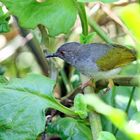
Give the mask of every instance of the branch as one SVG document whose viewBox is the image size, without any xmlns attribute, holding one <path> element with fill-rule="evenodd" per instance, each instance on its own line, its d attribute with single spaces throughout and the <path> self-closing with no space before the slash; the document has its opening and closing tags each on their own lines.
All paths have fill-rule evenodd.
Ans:
<svg viewBox="0 0 140 140">
<path fill-rule="evenodd" d="M 140 87 L 140 82 L 139 78 L 140 80 L 140 75 L 136 76 L 121 76 L 115 77 L 112 79 L 114 83 L 115 86 L 129 86 Z M 62 98 L 61 97 L 61 102 L 64 102 L 68 100 L 73 100 L 76 95 L 81 92 L 83 92 L 83 88 L 82 90 L 81 86 L 77 87 L 76 90 L 75 88 L 73 92 Z M 103 89 L 107 87 L 109 83 L 108 79 L 104 79 L 100 80 L 95 83 L 96 87 L 96 91 L 102 90 Z"/>
<path fill-rule="evenodd" d="M 114 83 L 115 86 L 130 86 L 139 87 L 140 85 L 140 80 L 139 82 L 140 76 L 140 75 L 136 75 L 138 76 L 119 76 L 115 77 L 112 79 Z M 100 90 L 106 88 L 107 87 L 109 82 L 108 79 L 102 79 L 104 80 L 100 80 L 96 82 L 96 88 Z"/>
</svg>

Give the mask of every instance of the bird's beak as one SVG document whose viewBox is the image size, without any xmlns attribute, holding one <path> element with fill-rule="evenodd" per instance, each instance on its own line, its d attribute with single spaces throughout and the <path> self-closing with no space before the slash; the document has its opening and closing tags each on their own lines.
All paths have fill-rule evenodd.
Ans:
<svg viewBox="0 0 140 140">
<path fill-rule="evenodd" d="M 46 56 L 46 58 L 57 57 L 59 56 L 55 53 L 54 54 L 50 54 Z"/>
</svg>

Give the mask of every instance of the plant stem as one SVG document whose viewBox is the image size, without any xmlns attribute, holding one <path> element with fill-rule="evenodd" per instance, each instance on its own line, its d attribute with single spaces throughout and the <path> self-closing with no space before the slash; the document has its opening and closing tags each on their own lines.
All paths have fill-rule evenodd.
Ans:
<svg viewBox="0 0 140 140">
<path fill-rule="evenodd" d="M 115 103 L 116 90 L 116 89 L 115 85 L 112 89 L 111 96 L 111 103 L 114 108 L 116 106 Z M 116 128 L 112 123 L 112 132 L 114 132 Z"/>
<path fill-rule="evenodd" d="M 49 74 L 48 69 L 49 69 L 48 64 L 44 56 L 42 49 L 41 50 L 40 45 L 38 41 L 34 35 L 34 38 L 26 43 L 28 45 L 36 59 L 42 70 L 45 75 L 48 76 L 48 72 Z M 21 35 L 24 37 L 26 37 L 28 35 L 28 31 L 22 28 L 20 28 Z"/>
<path fill-rule="evenodd" d="M 16 77 L 19 78 L 20 76 L 20 72 L 17 65 L 16 60 L 18 56 L 18 51 L 17 51 L 14 56 L 13 60 L 14 70 L 15 68 Z"/>
<path fill-rule="evenodd" d="M 136 87 L 133 87 L 131 93 L 127 106 L 125 110 L 126 113 L 128 114 L 129 109 L 134 95 Z M 116 135 L 118 131 L 118 129 L 117 127 L 114 133 L 114 135 Z"/>
<path fill-rule="evenodd" d="M 73 89 L 65 73 L 63 69 L 59 71 L 61 72 L 60 73 L 62 77 L 64 83 L 66 87 L 68 93 L 72 92 Z"/>
<path fill-rule="evenodd" d="M 58 100 L 53 97 L 47 96 L 43 94 L 36 94 L 47 101 L 45 102 L 48 103 L 51 108 L 52 106 L 52 108 L 57 110 L 69 116 L 78 117 L 78 115 L 71 109 L 62 105 Z"/>
<path fill-rule="evenodd" d="M 77 2 L 77 6 L 78 12 L 80 19 L 82 27 L 82 31 L 83 35 L 87 36 L 88 34 L 88 25 L 86 13 L 85 8 L 83 3 Z"/>
<path fill-rule="evenodd" d="M 96 33 L 106 42 L 110 44 L 113 44 L 113 42 L 101 28 L 94 20 L 88 19 L 88 22 L 91 27 L 92 28 L 93 28 Z"/>
<path fill-rule="evenodd" d="M 101 124 L 100 115 L 95 112 L 90 112 L 89 115 L 89 120 L 92 132 L 93 140 L 97 140 L 101 131 L 102 131 L 102 128 Z"/>
<path fill-rule="evenodd" d="M 132 100 L 135 92 L 136 87 L 133 87 L 131 93 L 127 106 L 125 112 L 128 113 Z"/>
<path fill-rule="evenodd" d="M 97 140 L 97 139 L 102 128 L 101 122 L 100 119 L 100 115 L 95 112 L 90 112 L 89 115 L 89 120 L 91 128 L 93 140 Z M 84 36 L 88 36 L 88 25 L 86 13 L 85 8 L 83 3 L 77 3 L 78 12 L 80 17 L 82 28 L 82 32 Z M 85 94 L 88 93 L 92 93 L 93 91 L 93 89 L 88 89 L 90 90 L 87 90 L 86 89 Z M 83 82 L 83 77 L 82 80 Z"/>
<path fill-rule="evenodd" d="M 92 134 L 93 140 L 97 140 L 97 139 L 99 135 L 102 130 L 102 126 L 100 118 L 100 114 L 98 114 L 94 111 L 91 111 L 89 114 L 89 120 Z M 95 94 L 94 91 L 94 89 L 90 87 L 86 88 L 85 88 L 84 92 L 85 94 L 92 93 L 90 94 Z M 84 79 L 83 76 L 82 78 Z"/>
<path fill-rule="evenodd" d="M 40 24 L 39 26 L 38 24 L 38 27 L 41 33 L 42 37 L 42 43 L 47 49 L 49 45 L 49 37 L 47 32 L 45 26 L 44 26 Z"/>
<path fill-rule="evenodd" d="M 78 117 L 78 115 L 73 111 L 72 110 L 72 109 L 66 107 L 59 103 L 58 103 L 57 107 L 55 109 L 60 111 L 61 112 L 62 112 L 67 115 L 70 116 L 74 117 Z"/>
</svg>

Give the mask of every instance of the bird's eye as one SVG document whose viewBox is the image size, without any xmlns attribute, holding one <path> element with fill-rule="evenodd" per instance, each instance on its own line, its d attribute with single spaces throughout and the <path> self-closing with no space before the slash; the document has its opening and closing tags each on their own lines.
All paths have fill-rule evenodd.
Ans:
<svg viewBox="0 0 140 140">
<path fill-rule="evenodd" d="M 63 57 L 65 55 L 64 51 L 60 51 L 60 53 Z"/>
</svg>

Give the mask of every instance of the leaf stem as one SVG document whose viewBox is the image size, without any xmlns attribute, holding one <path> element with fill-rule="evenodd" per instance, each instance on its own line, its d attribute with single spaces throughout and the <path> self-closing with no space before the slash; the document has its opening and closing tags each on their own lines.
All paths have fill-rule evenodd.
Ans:
<svg viewBox="0 0 140 140">
<path fill-rule="evenodd" d="M 88 22 L 91 27 L 92 28 L 93 28 L 96 33 L 106 42 L 110 44 L 113 44 L 113 42 L 101 28 L 94 20 L 88 19 Z"/>
<path fill-rule="evenodd" d="M 102 131 L 102 127 L 100 117 L 100 115 L 95 112 L 90 112 L 89 115 L 89 120 L 92 132 L 93 140 L 97 140 L 101 131 Z"/>
<path fill-rule="evenodd" d="M 55 99 L 51 100 L 53 99 L 49 99 L 53 105 L 52 105 L 54 109 L 59 110 L 59 111 L 64 113 L 65 114 L 69 116 L 78 117 L 78 115 L 71 109 L 64 106 Z"/>
<path fill-rule="evenodd" d="M 83 35 L 87 36 L 88 34 L 88 25 L 86 13 L 85 8 L 83 3 L 77 2 L 77 6 L 78 12 L 80 19 L 82 27 L 82 31 Z"/>
</svg>

